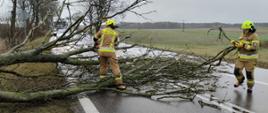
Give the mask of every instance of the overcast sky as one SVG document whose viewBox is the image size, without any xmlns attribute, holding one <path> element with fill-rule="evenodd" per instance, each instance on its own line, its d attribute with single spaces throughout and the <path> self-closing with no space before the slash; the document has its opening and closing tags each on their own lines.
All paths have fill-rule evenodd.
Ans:
<svg viewBox="0 0 268 113">
<path fill-rule="evenodd" d="M 145 16 L 151 20 L 146 20 L 129 13 L 127 15 L 122 21 L 135 22 L 145 22 L 149 21 L 150 22 L 164 21 L 181 22 L 183 19 L 186 22 L 216 22 L 235 23 L 239 23 L 247 19 L 257 22 L 268 22 L 268 13 L 267 15 L 268 7 L 268 0 L 150 0 L 154 2 L 153 3 L 136 10 L 140 12 L 145 12 L 153 10 L 156 10 L 156 12 Z M 0 6 L 0 17 L 6 14 L 6 12 L 10 11 L 10 7 L 8 11 L 8 7 L 12 6 L 9 4 L 5 5 Z M 5 2 L 10 0 L 4 0 Z"/>
<path fill-rule="evenodd" d="M 157 12 L 146 16 L 154 21 L 170 21 L 179 22 L 183 20 L 187 22 L 222 22 L 235 23 L 243 21 L 247 19 L 258 22 L 268 22 L 268 13 L 267 15 L 268 7 L 268 0 L 150 0 L 154 2 L 150 5 L 146 6 L 139 10 L 140 11 L 156 10 Z M 132 14 L 127 16 L 126 21 L 147 21 L 136 17 Z"/>
</svg>

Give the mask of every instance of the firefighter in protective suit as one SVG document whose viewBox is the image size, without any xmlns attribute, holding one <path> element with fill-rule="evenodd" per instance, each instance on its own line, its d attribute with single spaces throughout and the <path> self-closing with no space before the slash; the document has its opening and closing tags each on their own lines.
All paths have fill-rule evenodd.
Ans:
<svg viewBox="0 0 268 113">
<path fill-rule="evenodd" d="M 114 30 L 117 28 L 116 23 L 116 21 L 112 19 L 108 19 L 105 24 L 105 28 L 97 32 L 94 38 L 95 44 L 95 45 L 94 46 L 98 48 L 98 52 L 100 64 L 99 75 L 100 73 L 100 79 L 104 79 L 106 76 L 108 69 L 109 65 L 111 66 L 112 72 L 115 78 L 115 84 L 118 89 L 122 90 L 126 89 L 126 87 L 124 83 L 123 84 L 122 76 L 116 55 L 116 51 L 115 48 L 118 38 L 118 32 Z M 96 43 L 100 43 L 98 44 L 96 44 Z"/>
<path fill-rule="evenodd" d="M 252 93 L 252 89 L 254 85 L 254 69 L 257 63 L 258 55 L 258 50 L 260 43 L 258 39 L 258 37 L 256 33 L 255 34 L 256 30 L 253 23 L 252 22 L 247 20 L 241 26 L 241 30 L 242 28 L 243 32 L 241 36 L 238 41 L 232 40 L 231 42 L 236 48 L 237 46 L 238 52 L 237 57 L 235 63 L 234 75 L 236 76 L 237 81 L 238 82 L 234 84 L 234 87 L 238 87 L 239 86 L 244 82 L 245 78 L 242 72 L 242 71 L 245 67 L 246 72 L 247 84 L 248 88 L 247 91 L 248 93 Z"/>
</svg>

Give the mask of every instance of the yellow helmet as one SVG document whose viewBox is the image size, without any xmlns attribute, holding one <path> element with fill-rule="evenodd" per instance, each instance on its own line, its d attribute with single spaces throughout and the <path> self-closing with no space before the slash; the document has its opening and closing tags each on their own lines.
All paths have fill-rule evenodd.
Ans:
<svg viewBox="0 0 268 113">
<path fill-rule="evenodd" d="M 108 19 L 106 22 L 106 26 L 113 25 L 115 26 L 116 25 L 116 21 L 113 19 Z"/>
<path fill-rule="evenodd" d="M 248 20 L 246 20 L 246 22 L 245 20 L 241 26 L 241 29 L 252 29 L 254 26 L 253 22 L 252 22 Z"/>
</svg>

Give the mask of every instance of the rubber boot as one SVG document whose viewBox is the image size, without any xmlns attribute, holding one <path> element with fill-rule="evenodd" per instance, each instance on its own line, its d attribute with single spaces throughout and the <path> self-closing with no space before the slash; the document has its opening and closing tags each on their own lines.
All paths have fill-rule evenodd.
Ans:
<svg viewBox="0 0 268 113">
<path fill-rule="evenodd" d="M 123 82 L 122 77 L 123 76 L 116 76 L 115 79 L 115 84 L 117 89 L 120 90 L 126 90 L 127 87 L 126 86 Z"/>
<path fill-rule="evenodd" d="M 243 83 L 245 79 L 244 75 L 241 79 L 238 79 L 237 77 L 237 82 L 238 83 L 234 84 L 235 89 L 236 88 L 243 84 Z"/>
</svg>

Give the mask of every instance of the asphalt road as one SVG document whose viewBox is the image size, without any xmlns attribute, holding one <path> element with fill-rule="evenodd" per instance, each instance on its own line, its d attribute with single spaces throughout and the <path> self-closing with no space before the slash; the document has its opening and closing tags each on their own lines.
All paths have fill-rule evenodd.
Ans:
<svg viewBox="0 0 268 113">
<path fill-rule="evenodd" d="M 230 113 L 234 112 L 249 113 L 268 113 L 268 107 L 266 107 L 266 102 L 268 99 L 268 76 L 265 76 L 268 74 L 268 70 L 259 68 L 255 70 L 255 75 L 256 83 L 253 94 L 250 95 L 246 93 L 246 84 L 243 84 L 243 86 L 238 88 L 234 88 L 233 84 L 235 80 L 234 76 L 231 74 L 233 70 L 232 66 L 222 66 L 217 69 L 230 73 L 214 73 L 221 77 L 217 85 L 224 88 L 218 88 L 216 92 L 210 94 L 206 94 L 198 95 L 194 101 L 195 102 L 173 102 L 171 103 L 155 101 L 154 100 L 140 97 L 136 97 L 118 94 L 109 92 L 105 92 L 90 94 L 80 98 L 79 101 L 82 110 L 78 111 L 80 113 L 83 111 L 86 113 Z M 127 52 L 118 51 L 118 54 L 122 57 L 127 56 L 131 56 L 140 55 L 147 51 L 147 49 L 142 47 L 137 47 L 128 50 Z M 209 101 L 212 94 L 216 100 L 209 103 L 219 106 L 220 109 L 216 109 L 209 107 L 203 107 L 202 109 L 198 102 L 200 100 L 205 101 Z M 58 54 L 64 52 L 70 48 L 69 46 L 61 48 L 56 48 L 51 52 Z M 159 54 L 163 56 L 171 56 L 175 53 L 169 52 L 165 52 L 163 53 L 156 49 L 152 55 Z M 79 42 L 76 46 L 80 47 L 81 46 L 90 44 L 90 38 L 86 38 Z M 83 55 L 89 56 L 95 53 L 84 53 Z M 219 103 L 218 100 L 225 100 L 224 103 Z M 51 38 L 52 41 L 55 38 Z M 66 67 L 70 70 L 71 68 Z"/>
<path fill-rule="evenodd" d="M 127 95 L 114 93 L 110 92 L 102 92 L 90 94 L 86 96 L 92 103 L 95 107 L 99 113 L 240 113 L 267 113 L 268 107 L 266 107 L 266 103 L 268 98 L 268 76 L 264 76 L 268 74 L 268 70 L 258 68 L 255 73 L 256 84 L 254 88 L 254 92 L 251 94 L 246 93 L 246 82 L 242 86 L 238 88 L 234 88 L 233 84 L 235 80 L 233 74 L 229 74 L 232 72 L 232 67 L 225 66 L 223 67 L 219 67 L 220 70 L 226 70 L 230 73 L 217 73 L 217 75 L 221 77 L 217 83 L 219 87 L 215 93 L 206 94 L 198 95 L 194 101 L 195 102 L 188 102 L 184 101 L 176 102 L 161 102 L 146 98 L 140 97 L 135 97 Z M 215 105 L 219 106 L 219 109 L 204 106 L 203 109 L 198 102 L 200 100 L 205 101 Z M 211 97 L 212 94 L 214 99 L 215 97 L 215 101 L 208 101 Z M 224 102 L 219 104 L 219 101 Z"/>
<path fill-rule="evenodd" d="M 150 99 L 139 97 L 128 96 L 114 93 L 110 92 L 103 92 L 101 93 L 94 94 L 92 95 L 88 95 L 88 96 L 94 104 L 99 111 L 101 113 L 223 113 L 218 110 L 207 108 L 202 109 L 200 105 L 196 102 L 174 102 L 170 103 L 164 102 L 155 101 Z"/>
</svg>

